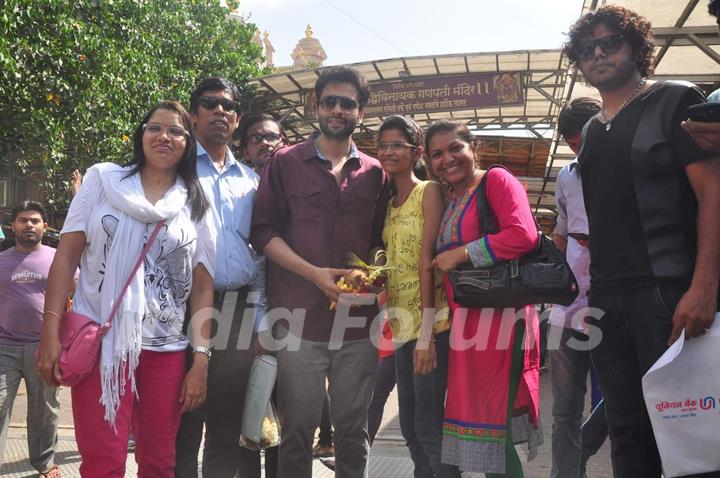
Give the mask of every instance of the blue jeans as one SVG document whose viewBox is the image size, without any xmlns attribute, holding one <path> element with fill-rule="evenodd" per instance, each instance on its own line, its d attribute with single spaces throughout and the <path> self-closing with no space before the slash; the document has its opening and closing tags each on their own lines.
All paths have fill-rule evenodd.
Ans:
<svg viewBox="0 0 720 478">
<path fill-rule="evenodd" d="M 609 430 L 605 410 L 604 400 L 600 400 L 596 407 L 592 411 L 590 416 L 583 424 L 581 428 L 582 432 L 582 437 L 583 457 L 584 461 L 582 471 L 584 474 L 585 468 L 585 463 L 589 458 L 597 453 L 605 441 L 608 436 Z"/>
<path fill-rule="evenodd" d="M 582 478 L 583 447 L 581 427 L 587 389 L 586 384 L 588 373 L 591 367 L 589 350 L 576 350 L 567 343 L 572 338 L 583 343 L 587 340 L 585 334 L 577 330 L 551 325 L 550 330 L 549 349 L 550 375 L 553 398 L 552 459 L 551 478 Z"/>
<path fill-rule="evenodd" d="M 687 287 L 671 284 L 627 290 L 616 293 L 602 293 L 591 290 L 590 306 L 603 310 L 606 314 L 600 319 L 591 319 L 591 324 L 599 328 L 603 335 L 600 344 L 590 352 L 599 377 L 604 398 L 612 445 L 611 454 L 615 478 L 658 478 L 661 474 L 661 462 L 642 393 L 641 378 L 667 349 L 667 341 L 672 331 L 672 317 L 676 306 Z M 720 471 L 694 476 L 720 478 Z"/>
<path fill-rule="evenodd" d="M 419 375 L 413 373 L 413 357 L 416 341 L 407 342 L 397 349 L 395 355 L 399 409 L 400 426 L 414 464 L 414 478 L 460 478 L 460 473 L 457 467 L 441 463 L 442 431 L 444 416 L 444 404 L 447 385 L 447 372 L 449 348 L 449 331 L 436 335 L 437 368 L 429 374 Z"/>
<path fill-rule="evenodd" d="M 395 364 L 395 355 L 379 359 L 378 369 L 375 388 L 371 402 L 368 409 L 368 430 L 369 442 L 371 446 L 380 427 L 382 420 L 385 405 L 396 383 Z"/>
<path fill-rule="evenodd" d="M 591 410 L 597 408 L 603 398 L 601 390 L 599 384 L 599 380 L 597 376 L 597 373 L 594 368 L 595 367 L 591 367 L 590 376 L 591 374 Z"/>
</svg>

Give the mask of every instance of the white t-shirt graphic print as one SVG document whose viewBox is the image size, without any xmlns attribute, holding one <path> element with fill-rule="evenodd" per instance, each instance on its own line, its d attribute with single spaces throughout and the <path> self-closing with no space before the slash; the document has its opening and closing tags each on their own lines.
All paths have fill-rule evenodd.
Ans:
<svg viewBox="0 0 720 478">
<path fill-rule="evenodd" d="M 142 325 L 142 349 L 157 351 L 183 351 L 189 343 L 182 330 L 192 283 L 192 269 L 201 262 L 213 277 L 215 266 L 215 247 L 214 234 L 209 225 L 209 214 L 198 222 L 191 221 L 189 205 L 185 205 L 176 216 L 164 224 L 144 260 L 145 293 L 146 309 Z M 112 243 L 120 212 L 109 203 L 103 193 L 102 184 L 96 170 L 90 169 L 84 180 L 81 188 L 71 204 L 61 233 L 84 232 L 86 239 L 86 246 L 81 259 L 80 272 L 72 309 L 100 321 L 100 305 L 107 253 Z M 145 242 L 155 227 L 154 223 L 145 225 L 144 237 L 137 239 Z M 137 258 L 127 258 L 134 263 Z"/>
</svg>

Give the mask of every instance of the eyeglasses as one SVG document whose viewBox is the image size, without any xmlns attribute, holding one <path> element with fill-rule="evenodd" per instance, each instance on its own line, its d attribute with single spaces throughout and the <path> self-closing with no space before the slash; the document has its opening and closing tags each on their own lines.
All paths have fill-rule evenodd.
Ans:
<svg viewBox="0 0 720 478">
<path fill-rule="evenodd" d="M 177 126 L 164 126 L 160 124 L 156 123 L 147 123 L 142 125 L 143 131 L 150 134 L 157 135 L 163 133 L 161 132 L 167 129 L 168 135 L 176 139 L 183 138 L 189 136 L 189 134 L 184 128 Z"/>
<path fill-rule="evenodd" d="M 408 143 L 398 142 L 393 142 L 389 143 L 378 143 L 378 151 L 380 152 L 389 150 L 396 153 L 400 151 L 405 148 L 416 149 L 418 147 Z"/>
<path fill-rule="evenodd" d="M 260 134 L 252 134 L 247 136 L 247 142 L 254 145 L 265 141 L 269 143 L 275 143 L 281 140 L 283 138 L 279 135 L 274 133 L 269 133 L 264 135 Z"/>
<path fill-rule="evenodd" d="M 203 96 L 198 99 L 200 105 L 207 109 L 213 110 L 220 104 L 226 112 L 235 111 L 239 116 L 242 112 L 241 104 L 239 102 L 228 99 L 229 98 L 210 96 Z"/>
<path fill-rule="evenodd" d="M 339 96 L 329 95 L 328 96 L 324 96 L 320 99 L 319 103 L 322 108 L 327 111 L 331 111 L 339 102 L 341 109 L 347 111 L 353 111 L 359 107 L 359 103 L 355 100 L 351 98 Z"/>
<path fill-rule="evenodd" d="M 576 51 L 576 54 L 580 60 L 588 60 L 594 56 L 596 47 L 600 47 L 604 54 L 611 54 L 617 52 L 622 47 L 624 39 L 624 35 L 620 34 L 613 34 L 587 41 L 579 46 Z"/>
</svg>

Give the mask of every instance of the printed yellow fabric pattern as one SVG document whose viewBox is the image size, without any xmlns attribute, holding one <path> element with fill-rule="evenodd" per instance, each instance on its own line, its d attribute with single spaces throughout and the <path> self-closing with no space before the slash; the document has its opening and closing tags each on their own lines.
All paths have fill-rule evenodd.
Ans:
<svg viewBox="0 0 720 478">
<path fill-rule="evenodd" d="M 388 263 L 394 267 L 387 273 L 388 319 L 395 343 L 404 343 L 419 338 L 422 313 L 421 309 L 419 267 L 422 244 L 422 231 L 424 222 L 422 205 L 424 191 L 429 181 L 423 181 L 414 188 L 405 202 L 398 207 L 392 207 L 392 199 L 388 207 L 383 234 L 383 239 L 388 255 Z M 449 330 L 449 312 L 441 274 L 435 274 L 435 333 Z"/>
</svg>

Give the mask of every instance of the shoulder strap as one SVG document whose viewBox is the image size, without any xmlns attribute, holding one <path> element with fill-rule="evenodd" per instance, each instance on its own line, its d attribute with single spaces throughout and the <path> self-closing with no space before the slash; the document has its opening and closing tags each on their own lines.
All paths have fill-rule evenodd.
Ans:
<svg viewBox="0 0 720 478">
<path fill-rule="evenodd" d="M 497 219 L 488 202 L 486 192 L 488 175 L 492 169 L 499 168 L 503 169 L 512 175 L 513 173 L 503 165 L 496 164 L 489 166 L 482 178 L 477 191 L 477 200 L 478 220 L 482 234 L 493 234 L 500 231 Z M 541 230 L 534 214 L 532 215 L 537 232 Z"/>
<path fill-rule="evenodd" d="M 161 228 L 165 224 L 165 219 L 156 224 L 133 268 L 129 275 L 127 280 L 116 300 L 111 311 L 107 321 L 103 326 L 105 333 L 111 326 L 111 324 L 128 289 L 134 277 L 152 245 L 157 237 Z"/>
<path fill-rule="evenodd" d="M 486 194 L 487 182 L 488 175 L 492 169 L 500 168 L 510 172 L 505 166 L 495 164 L 497 165 L 491 165 L 486 171 L 481 180 L 477 190 L 477 209 L 480 228 L 483 234 L 493 234 L 499 232 L 499 227 L 497 223 L 497 219 L 489 204 Z"/>
</svg>

